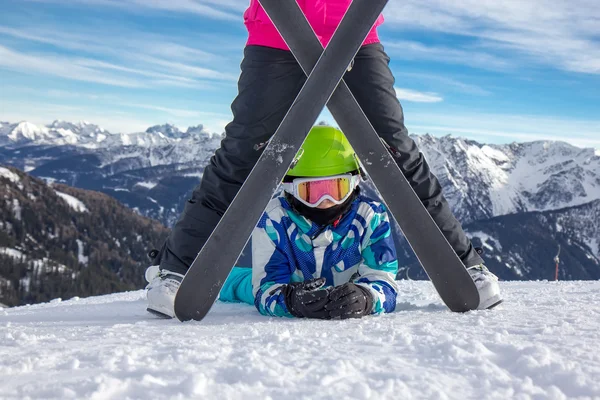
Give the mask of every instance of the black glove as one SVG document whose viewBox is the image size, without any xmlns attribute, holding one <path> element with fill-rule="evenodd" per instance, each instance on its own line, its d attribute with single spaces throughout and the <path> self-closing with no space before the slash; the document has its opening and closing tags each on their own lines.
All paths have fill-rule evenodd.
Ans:
<svg viewBox="0 0 600 400">
<path fill-rule="evenodd" d="M 281 290 L 285 297 L 285 303 L 288 310 L 293 316 L 303 318 L 329 319 L 329 312 L 324 308 L 329 300 L 328 297 L 330 289 L 321 289 L 326 282 L 325 278 L 319 278 L 308 281 L 287 284 Z"/>
<path fill-rule="evenodd" d="M 342 319 L 353 318 L 359 318 L 372 313 L 373 301 L 372 294 L 367 289 L 353 283 L 348 282 L 340 286 L 334 287 L 329 294 L 329 301 L 325 307 L 331 318 L 338 318 Z"/>
</svg>

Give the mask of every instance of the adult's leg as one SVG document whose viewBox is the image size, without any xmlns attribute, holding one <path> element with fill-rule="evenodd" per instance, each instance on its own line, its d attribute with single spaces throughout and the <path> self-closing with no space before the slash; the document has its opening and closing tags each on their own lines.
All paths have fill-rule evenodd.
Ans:
<svg viewBox="0 0 600 400">
<path fill-rule="evenodd" d="M 429 166 L 414 141 L 408 136 L 408 132 L 404 124 L 404 117 L 402 108 L 396 96 L 394 86 L 395 80 L 389 67 L 389 58 L 380 43 L 362 47 L 357 55 L 352 69 L 345 75 L 345 80 L 363 110 L 377 132 L 395 152 L 394 159 L 450 244 L 467 267 L 477 265 L 483 262 L 475 250 L 455 217 L 442 193 L 442 189 L 437 179 L 430 170 Z"/>
<path fill-rule="evenodd" d="M 280 124 L 306 79 L 305 75 L 290 52 L 261 46 L 247 46 L 244 51 L 244 58 L 241 65 L 241 73 L 238 83 L 238 95 L 232 104 L 233 121 L 225 127 L 225 137 L 204 171 L 201 183 L 197 186 L 157 257 L 161 268 L 184 274 L 208 238 L 254 166 L 261 154 L 265 143 L 269 140 Z"/>
</svg>

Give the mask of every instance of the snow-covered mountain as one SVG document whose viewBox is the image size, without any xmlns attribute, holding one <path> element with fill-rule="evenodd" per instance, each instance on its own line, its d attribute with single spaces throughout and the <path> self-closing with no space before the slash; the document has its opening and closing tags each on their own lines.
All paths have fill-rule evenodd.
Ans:
<svg viewBox="0 0 600 400">
<path fill-rule="evenodd" d="M 8 146 L 12 148 L 20 148 L 30 146 L 53 146 L 70 145 L 89 149 L 108 148 L 127 146 L 149 147 L 173 144 L 180 140 L 197 136 L 214 136 L 201 125 L 190 127 L 184 132 L 175 126 L 170 124 L 159 125 L 148 128 L 145 132 L 125 133 L 112 133 L 96 125 L 84 121 L 75 123 L 57 120 L 46 126 L 41 126 L 25 121 L 17 123 L 0 122 L 0 146 Z"/>
<path fill-rule="evenodd" d="M 535 211 L 504 215 L 472 222 L 463 226 L 467 234 L 472 240 L 474 245 L 482 250 L 482 257 L 487 267 L 503 280 L 554 280 L 555 272 L 554 258 L 560 249 L 559 280 L 596 280 L 600 278 L 600 199 L 578 206 L 542 212 Z M 428 279 L 398 227 L 397 227 L 396 234 L 396 244 L 400 268 L 398 277 L 410 279 Z"/>
<path fill-rule="evenodd" d="M 151 127 L 147 131 L 127 134 L 113 134 L 88 123 L 73 124 L 57 121 L 42 128 L 26 122 L 16 124 L 2 123 L 0 130 L 0 163 L 11 165 L 48 180 L 60 182 L 81 188 L 101 191 L 114 197 L 142 214 L 160 220 L 168 226 L 175 221 L 187 196 L 198 182 L 204 167 L 220 143 L 223 136 L 209 133 L 202 125 L 191 127 L 184 132 L 169 124 Z M 26 137 L 21 135 L 22 130 L 27 133 Z"/>
<path fill-rule="evenodd" d="M 495 238 L 502 236 L 497 249 L 487 249 L 484 255 L 503 279 L 543 279 L 553 277 L 545 271 L 547 262 L 542 260 L 560 244 L 565 248 L 575 242 L 574 254 L 564 253 L 565 260 L 572 262 L 573 268 L 565 277 L 587 279 L 595 277 L 594 269 L 600 256 L 595 237 L 600 237 L 600 226 L 590 223 L 600 218 L 586 213 L 587 207 L 600 198 L 600 156 L 597 150 L 577 148 L 562 142 L 534 142 L 503 145 L 488 145 L 450 136 L 438 137 L 424 135 L 414 137 L 444 188 L 444 192 L 457 216 L 473 235 L 478 231 Z M 143 132 L 128 134 L 113 134 L 103 131 L 107 138 L 91 147 L 90 141 L 97 132 L 91 128 L 81 135 L 85 138 L 66 145 L 63 140 L 47 139 L 61 129 L 76 132 L 76 127 L 89 125 L 56 123 L 39 129 L 26 123 L 1 125 L 0 138 L 4 131 L 4 145 L 0 145 L 0 163 L 16 166 L 38 177 L 108 194 L 139 213 L 159 220 L 170 227 L 181 213 L 183 206 L 202 175 L 204 167 L 220 143 L 222 136 L 208 133 L 202 125 L 182 131 L 171 125 L 154 126 Z M 410 277 L 420 276 L 410 267 L 417 264 L 408 246 L 403 242 L 400 253 Z M 27 132 L 29 140 L 21 142 L 9 141 L 6 136 L 17 137 L 15 132 Z M 537 212 L 562 226 L 563 230 L 541 223 Z M 532 270 L 517 272 L 526 260 Z M 520 229 L 525 223 L 538 228 Z M 528 248 L 528 244 L 537 246 L 536 252 Z M 547 245 L 548 250 L 538 250 Z"/>
<path fill-rule="evenodd" d="M 55 121 L 51 124 L 46 126 L 39 126 L 26 121 L 18 123 L 12 124 L 4 122 L 0 122 L 0 145 L 6 146 L 43 145 L 75 145 L 93 148 L 98 146 L 108 137 L 109 133 L 96 125 L 85 122 L 72 123 L 63 121 Z"/>
<path fill-rule="evenodd" d="M 114 195 L 126 204 L 160 220 L 168 225 L 174 222 L 174 215 L 160 215 L 160 209 L 180 211 L 181 202 L 173 202 L 174 196 L 179 199 L 190 193 L 215 149 L 219 147 L 222 136 L 208 133 L 201 124 L 184 132 L 171 125 L 154 126 L 143 132 L 128 134 L 111 134 L 91 124 L 56 122 L 46 127 L 38 127 L 26 122 L 18 124 L 3 123 L 0 129 L 0 163 L 10 164 L 36 175 L 81 187 L 98 190 Z M 562 142 L 543 142 L 515 143 L 507 145 L 488 145 L 450 136 L 438 137 L 424 135 L 414 137 L 443 186 L 445 194 L 458 217 L 464 223 L 513 213 L 554 210 L 584 204 L 600 198 L 600 156 L 597 150 L 578 148 Z M 174 192 L 148 196 L 159 202 L 151 204 L 136 204 L 128 193 L 139 193 L 141 188 L 148 190 L 164 185 L 173 189 L 173 182 L 177 182 Z M 165 197 L 165 203 L 155 197 Z"/>
<path fill-rule="evenodd" d="M 554 279 L 555 269 L 554 256 L 560 251 L 559 279 L 594 280 L 600 279 L 600 199 L 589 203 L 559 210 L 513 214 L 473 222 L 465 226 L 466 231 L 476 245 L 480 245 L 484 250 L 483 256 L 487 266 L 497 273 L 502 279 Z"/>
<path fill-rule="evenodd" d="M 50 300 L 56 297 L 101 294 L 144 287 L 143 272 L 148 262 L 147 253 L 149 249 L 160 246 L 168 230 L 156 221 L 140 216 L 105 194 L 77 189 L 61 184 L 49 184 L 14 168 L 0 167 L 0 263 L 0 302 L 11 306 Z"/>
<path fill-rule="evenodd" d="M 428 135 L 414 137 L 444 189 L 444 193 L 461 221 L 468 222 L 496 216 L 529 211 L 546 211 L 584 204 L 600 198 L 600 156 L 597 150 L 580 148 L 561 142 L 541 141 L 503 145 L 488 145 L 449 136 L 438 138 Z"/>
<path fill-rule="evenodd" d="M 170 124 L 165 124 L 163 125 L 158 125 L 151 127 L 146 130 L 146 133 L 159 134 L 172 139 L 182 139 L 187 138 L 193 135 L 211 135 L 211 133 L 205 129 L 202 124 L 196 126 L 190 127 L 184 132 L 175 126 Z"/>
</svg>

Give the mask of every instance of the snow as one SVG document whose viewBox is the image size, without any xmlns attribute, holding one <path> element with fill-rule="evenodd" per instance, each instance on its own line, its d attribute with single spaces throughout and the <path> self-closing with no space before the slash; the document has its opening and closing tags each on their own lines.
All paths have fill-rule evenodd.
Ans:
<svg viewBox="0 0 600 400">
<path fill-rule="evenodd" d="M 29 140 L 33 141 L 46 138 L 48 137 L 48 129 L 44 127 L 39 127 L 29 122 L 24 121 L 18 124 L 12 131 L 8 136 L 10 140 L 17 141 L 23 139 Z"/>
<path fill-rule="evenodd" d="M 19 280 L 20 284 L 20 288 L 22 288 L 25 292 L 29 293 L 30 292 L 31 278 L 30 276 L 26 276 L 20 279 Z"/>
<path fill-rule="evenodd" d="M 122 135 L 120 136 L 122 141 L 123 145 L 131 145 L 131 140 L 129 135 Z"/>
<path fill-rule="evenodd" d="M 157 184 L 156 182 L 150 182 L 142 181 L 144 182 L 139 182 L 134 185 L 137 186 L 141 186 L 145 188 L 150 189 L 154 188 Z"/>
<path fill-rule="evenodd" d="M 468 237 L 478 237 L 481 241 L 484 248 L 491 251 L 501 251 L 502 247 L 500 241 L 497 239 L 481 231 L 474 232 L 467 232 Z"/>
<path fill-rule="evenodd" d="M 144 292 L 140 291 L 0 310 L 0 376 L 11 377 L 0 381 L 2 398 L 93 398 L 312 399 L 412 399 L 484 398 L 489 399 L 563 399 L 600 397 L 600 353 L 596 350 L 600 339 L 600 282 L 502 282 L 506 303 L 496 310 L 454 314 L 441 305 L 429 282 L 401 281 L 397 312 L 393 314 L 346 321 L 325 321 L 271 318 L 261 316 L 250 305 L 217 303 L 204 321 L 181 324 L 177 321 L 156 319 L 145 311 Z"/>
<path fill-rule="evenodd" d="M 9 256 L 16 259 L 20 259 L 26 256 L 23 253 L 17 249 L 11 248 L 0 247 L 0 254 L 8 255 Z"/>
<path fill-rule="evenodd" d="M 15 216 L 15 219 L 20 220 L 22 219 L 22 209 L 18 199 L 14 198 L 12 204 L 13 212 Z"/>
<path fill-rule="evenodd" d="M 488 157 L 501 162 L 509 162 L 510 160 L 504 153 L 499 150 L 493 148 L 488 145 L 483 145 L 485 146 L 481 147 L 481 151 Z"/>
<path fill-rule="evenodd" d="M 76 137 L 76 135 L 72 130 L 68 129 L 67 129 L 60 128 L 56 129 L 56 132 L 63 137 Z"/>
<path fill-rule="evenodd" d="M 78 250 L 78 262 L 87 266 L 89 261 L 89 257 L 84 255 L 84 244 L 79 238 L 75 241 L 77 242 Z"/>
<path fill-rule="evenodd" d="M 181 176 L 188 177 L 195 177 L 202 178 L 203 174 L 203 172 L 198 172 L 194 173 L 186 173 Z"/>
<path fill-rule="evenodd" d="M 62 192 L 56 191 L 55 191 L 57 195 L 66 201 L 69 206 L 77 212 L 88 212 L 88 210 L 84 203 L 78 199 L 72 196 Z"/>
<path fill-rule="evenodd" d="M 2 167 L 0 167 L 0 177 L 3 177 L 7 179 L 13 183 L 17 183 L 20 182 L 20 177 L 15 173 L 6 168 Z"/>
</svg>

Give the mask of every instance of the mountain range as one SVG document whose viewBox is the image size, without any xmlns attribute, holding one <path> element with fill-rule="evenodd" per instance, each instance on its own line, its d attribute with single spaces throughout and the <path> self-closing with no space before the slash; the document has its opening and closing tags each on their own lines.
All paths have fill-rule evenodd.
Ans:
<svg viewBox="0 0 600 400">
<path fill-rule="evenodd" d="M 106 194 L 69 187 L 63 184 L 49 184 L 12 167 L 0 167 L 0 291 L 0 302 L 9 306 L 46 301 L 61 297 L 86 296 L 142 288 L 144 284 L 144 270 L 149 261 L 147 254 L 150 249 L 161 245 L 168 231 L 161 223 L 141 216 Z"/>
<path fill-rule="evenodd" d="M 484 259 L 503 279 L 551 279 L 554 273 L 552 260 L 560 243 L 565 267 L 562 277 L 570 279 L 598 279 L 600 249 L 597 210 L 600 197 L 600 154 L 599 150 L 578 148 L 563 142 L 541 141 L 495 145 L 450 136 L 412 135 L 443 187 L 445 195 L 456 215 L 473 238 L 485 250 Z M 0 164 L 12 165 L 49 182 L 58 182 L 107 194 L 143 215 L 156 219 L 169 227 L 175 222 L 192 190 L 197 184 L 212 154 L 219 146 L 222 135 L 208 133 L 201 125 L 183 131 L 171 125 L 154 126 L 143 132 L 128 134 L 112 134 L 92 124 L 55 121 L 50 125 L 42 127 L 26 122 L 16 124 L 0 123 Z M 401 264 L 410 277 L 423 277 L 410 250 L 400 237 Z"/>
</svg>

